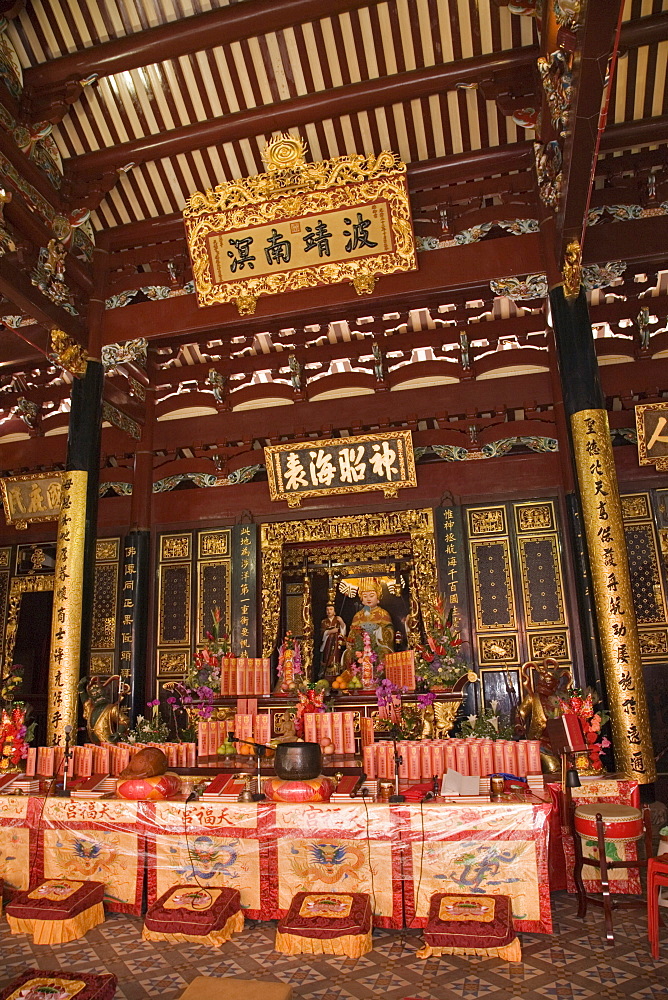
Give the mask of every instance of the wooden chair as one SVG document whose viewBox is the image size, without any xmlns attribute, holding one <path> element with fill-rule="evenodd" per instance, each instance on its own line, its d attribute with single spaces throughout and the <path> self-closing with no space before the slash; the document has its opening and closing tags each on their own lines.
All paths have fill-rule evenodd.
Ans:
<svg viewBox="0 0 668 1000">
<path fill-rule="evenodd" d="M 589 805 L 580 805 L 575 808 L 573 821 L 575 854 L 574 878 L 579 899 L 578 916 L 582 918 L 586 917 L 588 902 L 603 907 L 607 943 L 614 944 L 614 938 L 612 914 L 615 908 L 645 906 L 644 899 L 612 896 L 609 884 L 611 871 L 621 869 L 646 869 L 652 854 L 652 835 L 650 813 L 646 807 L 641 811 L 632 807 L 613 803 L 597 803 Z M 627 861 L 609 860 L 606 854 L 606 842 L 630 843 L 644 840 L 645 857 Z M 596 868 L 600 871 L 601 894 L 586 892 L 581 871 L 585 865 Z M 582 840 L 595 841 L 598 857 L 584 857 Z"/>
</svg>

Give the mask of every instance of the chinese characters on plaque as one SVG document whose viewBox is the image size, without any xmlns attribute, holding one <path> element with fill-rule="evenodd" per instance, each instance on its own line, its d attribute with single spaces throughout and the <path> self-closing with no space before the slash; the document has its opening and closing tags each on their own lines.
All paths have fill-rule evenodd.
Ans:
<svg viewBox="0 0 668 1000">
<path fill-rule="evenodd" d="M 57 520 L 60 512 L 62 472 L 52 473 L 37 473 L 0 479 L 3 503 L 7 523 L 19 529 L 27 527 L 28 523 L 50 520 Z"/>
<path fill-rule="evenodd" d="M 338 262 L 350 259 L 358 259 L 393 250 L 392 232 L 389 223 L 389 206 L 384 201 L 351 210 L 321 213 L 277 224 L 250 228 L 242 232 L 212 233 L 207 240 L 214 281 L 218 284 L 232 281 L 239 276 L 264 276 L 325 261 Z"/>
<path fill-rule="evenodd" d="M 204 193 L 193 193 L 183 211 L 198 305 L 204 306 L 222 302 L 235 302 L 240 313 L 253 313 L 258 296 L 350 281 L 359 294 L 372 292 L 378 276 L 418 268 L 404 163 L 394 153 L 382 152 L 377 156 L 346 156 L 307 164 L 303 141 L 288 134 L 274 138 L 263 151 L 267 172 L 222 184 Z"/>
<path fill-rule="evenodd" d="M 668 402 L 643 404 L 635 407 L 639 465 L 654 465 L 658 471 L 668 471 Z"/>
<path fill-rule="evenodd" d="M 325 496 L 381 489 L 386 497 L 396 497 L 398 488 L 417 486 L 411 431 L 398 431 L 344 438 L 271 446 L 264 448 L 271 500 L 286 500 L 291 507 L 299 506 L 302 497 Z"/>
</svg>

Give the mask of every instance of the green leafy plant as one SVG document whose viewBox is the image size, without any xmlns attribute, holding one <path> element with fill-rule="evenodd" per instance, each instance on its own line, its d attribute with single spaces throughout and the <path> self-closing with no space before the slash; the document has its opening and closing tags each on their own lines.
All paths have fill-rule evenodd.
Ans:
<svg viewBox="0 0 668 1000">
<path fill-rule="evenodd" d="M 488 707 L 484 709 L 482 713 L 470 715 L 461 722 L 459 728 L 459 735 L 463 737 L 475 736 L 494 740 L 501 739 L 513 739 L 513 730 L 508 718 L 499 714 L 498 709 L 498 701 L 493 700 Z"/>
</svg>

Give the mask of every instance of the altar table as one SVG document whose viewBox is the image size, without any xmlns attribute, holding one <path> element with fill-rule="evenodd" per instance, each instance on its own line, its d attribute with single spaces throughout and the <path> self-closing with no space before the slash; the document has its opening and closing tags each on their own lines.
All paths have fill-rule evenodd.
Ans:
<svg viewBox="0 0 668 1000">
<path fill-rule="evenodd" d="M 350 803 L 304 804 L 185 802 L 134 803 L 121 800 L 82 800 L 0 797 L 0 875 L 11 892 L 30 887 L 45 877 L 73 876 L 105 882 L 108 909 L 140 915 L 144 883 L 149 905 L 174 883 L 239 888 L 243 908 L 249 918 L 268 920 L 284 916 L 293 895 L 300 890 L 368 892 L 372 897 L 375 925 L 393 928 L 424 926 L 431 892 L 503 893 L 512 897 L 516 930 L 551 933 L 551 921 L 547 869 L 550 804 L 526 802 L 483 803 L 479 805 Z"/>
</svg>

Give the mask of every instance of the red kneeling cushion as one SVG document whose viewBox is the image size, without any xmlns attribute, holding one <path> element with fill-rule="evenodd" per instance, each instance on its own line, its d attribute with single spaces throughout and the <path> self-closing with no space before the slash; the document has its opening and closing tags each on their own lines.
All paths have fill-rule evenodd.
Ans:
<svg viewBox="0 0 668 1000">
<path fill-rule="evenodd" d="M 63 920 L 72 918 L 95 905 L 103 902 L 105 885 L 101 882 L 66 879 L 47 879 L 34 889 L 19 893 L 6 907 L 6 915 L 25 920 Z"/>
<path fill-rule="evenodd" d="M 240 891 L 224 887 L 202 887 L 190 885 L 177 885 L 170 888 L 149 907 L 145 919 L 145 926 L 147 930 L 163 934 L 182 934 L 206 936 L 213 931 L 222 929 L 229 918 L 241 910 Z"/>
<path fill-rule="evenodd" d="M 513 926 L 511 899 L 506 895 L 469 895 L 449 893 L 436 893 L 431 896 L 429 914 L 424 933 L 425 942 L 432 947 L 447 948 L 462 948 L 473 947 L 482 949 L 497 948 L 507 945 L 516 937 Z"/>
<path fill-rule="evenodd" d="M 0 991 L 0 1000 L 45 1000 L 48 996 L 59 997 L 66 995 L 67 1000 L 113 1000 L 117 984 L 117 977 L 112 974 L 71 973 L 58 970 L 45 970 L 32 968 L 25 970 Z"/>
<path fill-rule="evenodd" d="M 299 892 L 293 897 L 287 915 L 278 922 L 278 929 L 280 933 L 320 939 L 330 939 L 342 936 L 368 934 L 371 929 L 371 904 L 369 895 L 365 893 L 325 893 Z"/>
</svg>

